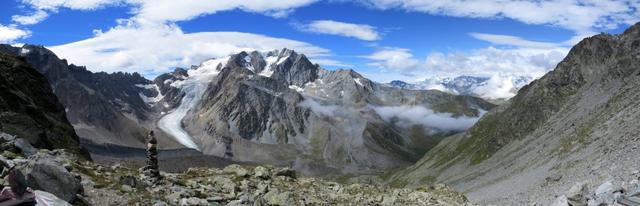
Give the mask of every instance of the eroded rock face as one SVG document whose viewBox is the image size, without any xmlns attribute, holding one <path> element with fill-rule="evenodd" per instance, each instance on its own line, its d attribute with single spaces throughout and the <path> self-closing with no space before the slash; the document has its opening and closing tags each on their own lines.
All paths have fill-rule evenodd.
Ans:
<svg viewBox="0 0 640 206">
<path fill-rule="evenodd" d="M 0 52 L 17 56 L 21 56 L 24 60 L 45 77 L 59 101 L 64 108 L 60 109 L 74 126 L 77 133 L 84 140 L 97 143 L 108 143 L 126 146 L 144 148 L 144 138 L 149 128 L 153 129 L 155 123 L 150 119 L 155 119 L 160 111 L 154 98 L 160 94 L 157 86 L 137 73 L 132 74 L 120 72 L 108 74 L 104 72 L 94 73 L 81 66 L 77 66 L 69 63 L 65 59 L 60 59 L 51 51 L 42 46 L 26 45 L 19 47 L 14 47 L 7 45 L 0 45 Z M 165 147 L 174 145 L 165 141 Z"/>
</svg>

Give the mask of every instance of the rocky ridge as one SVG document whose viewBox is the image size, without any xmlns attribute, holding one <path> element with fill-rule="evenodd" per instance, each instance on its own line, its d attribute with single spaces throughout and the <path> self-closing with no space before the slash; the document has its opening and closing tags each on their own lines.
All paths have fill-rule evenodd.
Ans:
<svg viewBox="0 0 640 206">
<path fill-rule="evenodd" d="M 0 53 L 0 131 L 4 131 L 13 135 L 18 135 L 22 138 L 18 140 L 23 145 L 31 144 L 38 148 L 65 148 L 76 153 L 80 153 L 80 149 L 78 137 L 67 120 L 64 109 L 52 91 L 47 80 L 36 70 L 26 63 L 24 59 Z"/>
<path fill-rule="evenodd" d="M 63 106 L 68 118 L 82 142 L 89 141 L 96 144 L 113 144 L 144 148 L 144 138 L 149 129 L 155 129 L 155 120 L 160 112 L 151 102 L 153 97 L 160 93 L 151 81 L 136 73 L 131 74 L 119 72 L 110 74 L 104 72 L 94 73 L 89 71 L 84 67 L 71 64 L 44 47 L 33 45 L 24 45 L 20 47 L 15 47 L 8 45 L 0 44 L 0 53 L 9 54 L 15 56 L 19 56 L 44 76 L 49 83 L 55 95 Z M 162 138 L 161 142 L 166 147 L 171 148 L 177 145 L 171 138 Z M 160 132 L 159 136 L 165 135 Z"/>
<path fill-rule="evenodd" d="M 554 201 L 557 194 L 562 194 L 579 181 L 592 188 L 607 180 L 630 182 L 632 178 L 630 174 L 640 166 L 633 154 L 640 152 L 640 126 L 638 121 L 640 96 L 640 71 L 638 55 L 640 38 L 640 25 L 635 25 L 619 35 L 600 34 L 586 39 L 577 44 L 552 72 L 522 88 L 514 98 L 486 114 L 480 121 L 466 132 L 447 138 L 426 154 L 422 160 L 392 177 L 389 183 L 412 186 L 434 183 L 446 183 L 467 194 L 472 201 L 487 204 L 522 204 L 535 203 L 545 205 Z"/>
</svg>

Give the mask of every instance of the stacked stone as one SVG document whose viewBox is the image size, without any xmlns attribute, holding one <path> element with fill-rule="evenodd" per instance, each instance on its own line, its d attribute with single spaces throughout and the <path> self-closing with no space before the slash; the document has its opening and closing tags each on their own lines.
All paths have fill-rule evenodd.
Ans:
<svg viewBox="0 0 640 206">
<path fill-rule="evenodd" d="M 158 165 L 157 141 L 154 135 L 153 131 L 152 130 L 149 134 L 148 138 L 147 151 L 147 164 L 144 168 L 144 174 L 154 183 L 161 179 L 161 178 Z"/>
</svg>

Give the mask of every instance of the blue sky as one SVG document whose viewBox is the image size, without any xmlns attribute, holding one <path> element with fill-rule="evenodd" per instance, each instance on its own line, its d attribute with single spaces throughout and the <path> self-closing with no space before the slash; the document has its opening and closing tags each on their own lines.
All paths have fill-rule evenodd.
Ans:
<svg viewBox="0 0 640 206">
<path fill-rule="evenodd" d="M 86 65 L 93 71 L 117 71 L 140 72 L 150 77 L 180 67 L 196 64 L 206 59 L 223 56 L 236 51 L 249 49 L 266 50 L 290 47 L 308 55 L 311 59 L 329 69 L 352 68 L 375 80 L 384 82 L 394 79 L 415 81 L 430 77 L 467 75 L 486 76 L 524 76 L 539 77 L 555 65 L 579 39 L 601 32 L 619 33 L 637 20 L 639 16 L 635 2 L 615 1 L 548 1 L 551 3 L 507 1 L 479 0 L 482 6 L 456 1 L 405 1 L 401 0 L 317 1 L 313 0 L 269 1 L 186 0 L 182 1 L 78 0 L 9 0 L 0 2 L 0 42 L 15 44 L 24 43 L 45 45 L 74 64 Z"/>
</svg>

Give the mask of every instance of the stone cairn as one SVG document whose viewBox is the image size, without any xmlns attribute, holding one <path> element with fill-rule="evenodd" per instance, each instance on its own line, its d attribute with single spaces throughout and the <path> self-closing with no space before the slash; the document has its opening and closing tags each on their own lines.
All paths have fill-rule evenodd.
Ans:
<svg viewBox="0 0 640 206">
<path fill-rule="evenodd" d="M 157 183 L 162 178 L 159 171 L 158 162 L 157 141 L 154 135 L 154 131 L 150 131 L 148 136 L 147 149 L 147 164 L 143 169 L 143 173 L 148 181 L 153 184 Z"/>
</svg>

